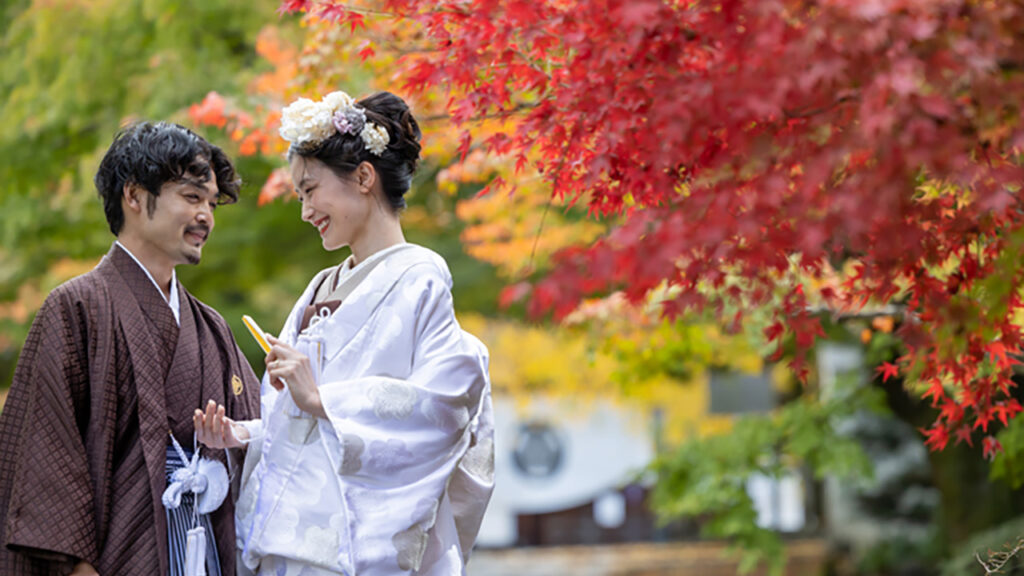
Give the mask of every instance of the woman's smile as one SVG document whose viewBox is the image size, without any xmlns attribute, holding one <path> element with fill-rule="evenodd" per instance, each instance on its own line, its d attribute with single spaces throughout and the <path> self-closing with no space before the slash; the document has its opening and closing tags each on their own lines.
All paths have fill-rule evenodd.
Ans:
<svg viewBox="0 0 1024 576">
<path fill-rule="evenodd" d="M 314 224 L 318 229 L 321 236 L 324 235 L 329 225 L 329 216 L 324 216 L 324 217 L 314 222 Z"/>
</svg>

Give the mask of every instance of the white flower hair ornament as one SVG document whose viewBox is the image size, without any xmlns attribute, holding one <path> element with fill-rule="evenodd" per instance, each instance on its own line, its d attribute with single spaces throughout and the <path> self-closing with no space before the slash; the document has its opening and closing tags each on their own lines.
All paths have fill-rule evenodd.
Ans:
<svg viewBox="0 0 1024 576">
<path fill-rule="evenodd" d="M 319 103 L 305 98 L 300 98 L 283 109 L 279 133 L 283 139 L 300 148 L 312 147 L 318 145 L 335 133 L 357 135 L 361 138 L 367 151 L 377 156 L 382 156 L 391 139 L 385 127 L 367 121 L 364 109 L 358 106 L 352 98 L 344 92 L 337 91 L 326 95 Z"/>
</svg>

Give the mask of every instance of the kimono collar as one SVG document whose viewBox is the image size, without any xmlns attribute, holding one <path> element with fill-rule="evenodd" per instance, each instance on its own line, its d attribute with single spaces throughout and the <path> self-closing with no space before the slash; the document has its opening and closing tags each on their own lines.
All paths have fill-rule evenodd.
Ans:
<svg viewBox="0 0 1024 576">
<path fill-rule="evenodd" d="M 145 273 L 159 293 L 169 305 L 177 323 L 180 327 L 180 301 L 177 287 L 176 270 L 172 269 L 172 276 L 170 284 L 170 291 L 169 298 L 165 297 L 163 291 L 159 286 L 149 271 L 133 253 L 128 248 L 118 241 L 113 243 L 131 257 Z"/>
<path fill-rule="evenodd" d="M 162 341 L 159 335 L 150 328 L 145 320 L 148 316 L 139 300 L 140 296 L 147 302 L 155 302 L 156 295 L 142 295 L 134 291 L 138 289 L 137 283 L 145 283 L 125 252 L 115 244 L 97 267 L 97 272 L 107 283 L 115 308 L 114 313 L 126 337 L 128 357 L 131 361 L 137 398 L 139 440 L 149 477 L 149 484 L 155 518 L 163 518 L 164 511 L 160 498 L 166 486 L 165 475 L 167 436 L 167 417 L 165 401 L 165 374 L 158 374 L 159 358 L 169 352 L 161 346 Z M 166 574 L 168 569 L 168 553 L 166 547 L 158 547 L 160 574 Z M 159 521 L 155 523 L 157 540 L 167 542 L 167 523 Z M 170 314 L 166 313 L 165 323 L 171 323 Z"/>
<path fill-rule="evenodd" d="M 371 255 L 358 264 L 354 264 L 355 256 L 351 255 L 347 258 L 337 267 L 333 269 L 323 281 L 319 283 L 319 288 L 309 302 L 311 304 L 330 299 L 344 300 L 344 296 L 335 297 L 349 279 L 359 275 L 364 275 L 381 261 L 387 258 L 391 254 L 408 248 L 409 244 L 404 242 L 386 248 Z"/>
<path fill-rule="evenodd" d="M 305 330 L 301 337 L 323 342 L 324 359 L 331 359 L 347 345 L 411 268 L 417 265 L 431 265 L 439 268 L 448 276 L 447 267 L 441 257 L 429 249 L 412 244 L 403 244 L 401 250 L 393 250 L 378 264 L 342 302 L 333 314 Z M 305 306 L 310 302 L 316 288 L 323 276 L 330 273 L 330 269 L 320 272 L 313 280 L 295 306 L 283 331 L 283 335 L 291 344 L 299 340 L 298 328 Z"/>
</svg>

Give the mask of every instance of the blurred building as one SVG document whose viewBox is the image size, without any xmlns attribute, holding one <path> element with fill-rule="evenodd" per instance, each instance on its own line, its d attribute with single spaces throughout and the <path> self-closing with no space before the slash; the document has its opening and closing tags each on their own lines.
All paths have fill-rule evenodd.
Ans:
<svg viewBox="0 0 1024 576">
<path fill-rule="evenodd" d="M 475 575 L 502 576 L 506 574 L 735 574 L 735 568 L 721 544 L 699 542 L 696 522 L 679 522 L 660 528 L 648 504 L 649 487 L 643 472 L 655 456 L 660 426 L 658 412 L 651 414 L 603 401 L 584 406 L 542 398 L 523 406 L 499 398 L 495 405 L 496 437 L 496 488 L 483 523 L 469 573 Z M 803 478 L 795 474 L 781 480 L 753 477 L 746 487 L 758 511 L 758 524 L 785 532 L 800 532 L 805 526 Z M 711 376 L 705 396 L 707 414 L 729 414 L 769 410 L 776 402 L 767 373 L 751 376 L 721 373 Z M 821 542 L 799 542 L 792 566 L 807 566 L 807 570 L 786 573 L 813 574 L 825 556 Z"/>
<path fill-rule="evenodd" d="M 660 528 L 648 505 L 649 485 L 643 473 L 654 457 L 659 443 L 660 411 L 645 415 L 637 409 L 600 401 L 583 406 L 566 401 L 539 399 L 522 406 L 499 398 L 495 405 L 496 439 L 495 448 L 496 488 L 482 526 L 477 545 L 480 550 L 696 540 L 699 526 L 692 522 L 679 522 Z M 805 493 L 803 479 L 796 473 L 780 480 L 763 477 L 750 478 L 747 489 L 758 511 L 758 524 L 785 532 L 800 532 L 805 526 Z M 708 415 L 727 415 L 771 410 L 777 403 L 768 374 L 745 375 L 714 372 L 706 385 L 708 394 L 702 394 Z"/>
<path fill-rule="evenodd" d="M 478 539 L 478 547 L 497 547 L 607 543 L 653 539 L 653 520 L 645 505 L 646 491 L 638 477 L 654 456 L 652 433 L 646 417 L 604 402 L 584 408 L 542 401 L 518 409 L 512 402 L 499 400 L 495 405 L 496 437 L 495 449 L 496 487 Z"/>
</svg>

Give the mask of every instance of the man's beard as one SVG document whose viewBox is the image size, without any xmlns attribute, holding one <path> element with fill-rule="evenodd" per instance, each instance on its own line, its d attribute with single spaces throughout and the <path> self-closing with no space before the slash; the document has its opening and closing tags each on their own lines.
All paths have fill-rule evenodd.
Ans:
<svg viewBox="0 0 1024 576">
<path fill-rule="evenodd" d="M 187 262 L 192 265 L 200 264 L 202 245 L 196 247 L 196 252 L 186 252 L 185 257 Z M 189 226 L 185 231 L 186 234 L 191 233 L 201 233 L 204 239 L 208 239 L 210 231 L 209 227 L 201 225 Z"/>
</svg>

